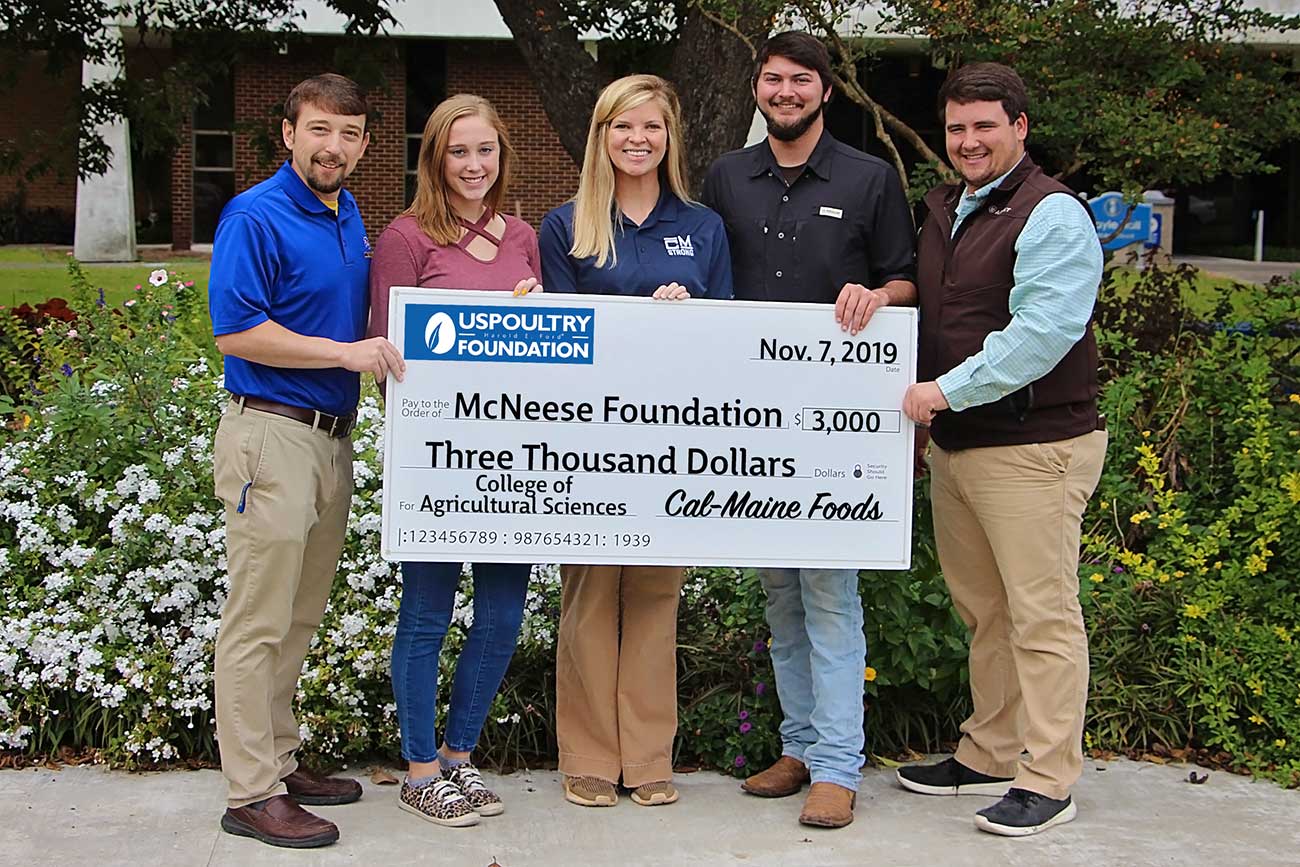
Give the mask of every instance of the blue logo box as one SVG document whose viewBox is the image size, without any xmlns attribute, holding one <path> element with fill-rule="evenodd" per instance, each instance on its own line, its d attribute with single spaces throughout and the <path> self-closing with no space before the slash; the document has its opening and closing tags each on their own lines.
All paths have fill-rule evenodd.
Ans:
<svg viewBox="0 0 1300 867">
<path fill-rule="evenodd" d="M 595 311 L 591 309 L 554 307 L 550 305 L 499 306 L 410 304 L 405 309 L 404 357 L 409 361 L 469 361 L 534 363 L 592 364 L 594 355 L 594 327 Z"/>
</svg>

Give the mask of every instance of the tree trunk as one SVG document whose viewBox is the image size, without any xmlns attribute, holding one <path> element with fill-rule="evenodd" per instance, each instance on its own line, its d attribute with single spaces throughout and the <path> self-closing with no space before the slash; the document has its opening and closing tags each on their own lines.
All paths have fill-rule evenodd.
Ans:
<svg viewBox="0 0 1300 867">
<path fill-rule="evenodd" d="M 754 45 L 766 35 L 769 23 L 765 16 L 749 11 L 723 26 L 707 18 L 692 1 L 679 21 L 669 74 L 681 98 L 691 188 L 697 190 L 712 159 L 743 144 L 754 109 L 750 83 L 754 50 L 737 34 L 744 34 Z M 579 34 L 557 0 L 494 0 L 530 70 L 547 117 L 574 162 L 581 165 L 592 107 L 604 82 L 597 64 L 579 42 Z"/>
<path fill-rule="evenodd" d="M 735 32 L 729 31 L 708 18 L 692 4 L 679 28 L 669 73 L 681 98 L 688 157 L 688 169 L 692 191 L 698 191 L 709 165 L 721 154 L 743 146 L 755 109 L 751 84 L 754 56 L 752 47 L 767 35 L 768 21 L 764 16 L 754 14 L 742 15 L 734 22 Z M 748 46 L 736 33 L 745 34 L 752 44 Z"/>
<path fill-rule="evenodd" d="M 582 163 L 591 111 L 602 84 L 595 60 L 581 45 L 577 31 L 557 0 L 495 0 L 495 4 L 512 33 L 532 76 L 545 113 L 565 149 L 579 167 Z"/>
</svg>

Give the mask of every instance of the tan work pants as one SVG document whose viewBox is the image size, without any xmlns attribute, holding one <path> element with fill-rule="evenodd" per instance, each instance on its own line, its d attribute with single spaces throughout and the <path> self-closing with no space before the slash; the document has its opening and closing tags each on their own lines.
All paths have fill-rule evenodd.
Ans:
<svg viewBox="0 0 1300 867">
<path fill-rule="evenodd" d="M 933 519 L 940 563 L 957 611 L 972 633 L 969 660 L 973 713 L 961 726 L 963 734 L 956 756 L 961 763 L 986 775 L 1014 778 L 1013 786 L 1058 799 L 1065 798 L 1082 770 L 1082 744 L 1089 671 L 1087 638 L 1078 596 L 1078 562 L 1082 513 L 1099 479 L 1108 437 L 1103 430 L 1058 442 L 949 451 L 933 446 L 931 455 Z"/>
<path fill-rule="evenodd" d="M 308 645 L 322 619 L 344 541 L 353 483 L 351 440 L 334 437 L 300 422 L 230 403 L 220 422 L 214 445 L 215 492 L 225 503 L 230 592 L 223 610 L 215 662 L 216 718 L 222 769 L 228 781 L 230 807 L 238 807 L 286 792 L 282 779 L 298 767 L 294 754 L 301 742 L 292 706 Z"/>
<path fill-rule="evenodd" d="M 556 719 L 560 772 L 572 776 L 592 776 L 631 787 L 672 778 L 672 747 L 677 728 L 676 615 L 685 570 L 677 567 L 585 565 L 562 567 L 562 605 L 557 647 L 556 678 Z"/>
</svg>

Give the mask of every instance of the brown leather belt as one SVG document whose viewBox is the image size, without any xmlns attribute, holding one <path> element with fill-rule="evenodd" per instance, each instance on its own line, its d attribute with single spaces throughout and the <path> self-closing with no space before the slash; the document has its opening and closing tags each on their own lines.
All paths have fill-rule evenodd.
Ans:
<svg viewBox="0 0 1300 867">
<path fill-rule="evenodd" d="M 355 427 L 357 417 L 355 411 L 346 416 L 335 416 L 318 411 L 248 396 L 236 395 L 232 393 L 230 399 L 242 409 L 249 408 L 277 415 L 303 423 L 315 429 L 322 430 L 332 437 L 339 438 L 347 437 Z"/>
</svg>

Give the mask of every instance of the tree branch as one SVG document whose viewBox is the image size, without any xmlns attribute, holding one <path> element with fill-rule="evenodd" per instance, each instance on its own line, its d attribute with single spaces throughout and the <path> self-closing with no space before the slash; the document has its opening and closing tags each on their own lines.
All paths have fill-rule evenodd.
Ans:
<svg viewBox="0 0 1300 867">
<path fill-rule="evenodd" d="M 840 58 L 839 73 L 832 71 L 835 81 L 849 99 L 872 112 L 877 126 L 877 134 L 891 152 L 900 168 L 905 190 L 907 186 L 906 174 L 901 168 L 901 158 L 891 139 L 883 132 L 886 127 L 906 141 L 925 161 L 935 164 L 944 182 L 955 183 L 959 178 L 945 160 L 928 146 L 918 133 L 868 94 L 857 79 L 856 56 L 839 32 L 834 22 L 825 13 L 819 4 L 810 0 L 800 0 L 795 5 L 806 20 L 815 25 L 830 42 Z"/>
</svg>

